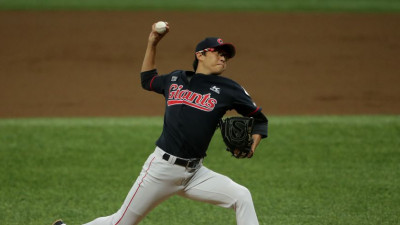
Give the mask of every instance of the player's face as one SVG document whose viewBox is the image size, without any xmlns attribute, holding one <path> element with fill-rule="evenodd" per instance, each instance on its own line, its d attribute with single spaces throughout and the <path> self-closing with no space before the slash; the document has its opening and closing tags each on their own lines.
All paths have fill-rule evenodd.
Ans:
<svg viewBox="0 0 400 225">
<path fill-rule="evenodd" d="M 216 74 L 216 75 L 220 74 L 226 70 L 228 58 L 226 52 L 222 50 L 216 50 L 212 51 L 207 51 L 203 57 L 202 63 L 205 70 L 205 73 L 210 74 Z"/>
</svg>

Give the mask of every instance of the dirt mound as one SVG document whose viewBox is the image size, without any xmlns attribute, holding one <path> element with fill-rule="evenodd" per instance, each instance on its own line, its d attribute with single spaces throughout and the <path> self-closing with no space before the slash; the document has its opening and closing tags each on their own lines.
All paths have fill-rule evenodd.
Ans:
<svg viewBox="0 0 400 225">
<path fill-rule="evenodd" d="M 161 96 L 141 89 L 139 73 L 151 23 L 160 20 L 170 21 L 171 31 L 159 46 L 157 64 L 160 73 L 167 73 L 176 69 L 190 70 L 195 44 L 207 36 L 220 36 L 227 42 L 235 43 L 238 55 L 230 61 L 225 75 L 241 83 L 268 115 L 307 114 L 400 114 L 400 66 L 399 62 L 400 42 L 400 14 L 298 14 L 268 13 L 140 12 L 0 12 L 0 117 L 108 116 L 163 115 L 164 101 Z"/>
</svg>

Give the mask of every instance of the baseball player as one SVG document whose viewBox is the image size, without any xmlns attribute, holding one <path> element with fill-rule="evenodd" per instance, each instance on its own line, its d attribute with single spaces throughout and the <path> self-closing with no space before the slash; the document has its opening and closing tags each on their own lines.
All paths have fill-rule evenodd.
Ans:
<svg viewBox="0 0 400 225">
<path fill-rule="evenodd" d="M 129 192 L 120 209 L 115 213 L 109 216 L 97 218 L 85 225 L 136 225 L 156 206 L 173 195 L 177 195 L 191 199 L 233 209 L 236 214 L 237 225 L 259 225 L 250 192 L 247 188 L 234 182 L 229 178 L 205 167 L 202 163 L 208 147 L 219 121 L 228 110 L 234 109 L 242 115 L 254 118 L 253 143 L 248 158 L 252 157 L 257 146 L 262 138 L 267 137 L 268 121 L 265 115 L 261 112 L 261 108 L 255 105 L 246 91 L 237 83 L 230 79 L 220 76 L 226 69 L 228 60 L 235 56 L 235 47 L 219 38 L 209 37 L 198 43 L 195 50 L 194 71 L 187 71 L 177 70 L 165 75 L 158 75 L 155 64 L 157 46 L 160 41 L 169 31 L 169 25 L 165 33 L 161 34 L 157 33 L 153 23 L 141 71 L 141 82 L 144 89 L 163 95 L 165 99 L 165 110 L 163 131 L 156 143 L 155 151 L 148 157 L 139 176 Z M 58 225 L 64 224 L 60 219 L 53 224 Z"/>
</svg>

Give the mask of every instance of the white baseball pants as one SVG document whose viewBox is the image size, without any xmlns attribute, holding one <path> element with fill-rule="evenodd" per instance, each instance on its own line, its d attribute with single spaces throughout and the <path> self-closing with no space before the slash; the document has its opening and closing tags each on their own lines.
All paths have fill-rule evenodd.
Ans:
<svg viewBox="0 0 400 225">
<path fill-rule="evenodd" d="M 176 158 L 171 156 L 167 162 L 162 157 L 165 152 L 157 147 L 154 153 L 151 154 L 146 161 L 139 176 L 127 196 L 122 206 L 115 214 L 105 217 L 98 218 L 85 225 L 136 225 L 154 208 L 160 203 L 173 195 L 177 194 L 183 197 L 220 206 L 226 208 L 230 208 L 236 211 L 236 215 L 237 225 L 259 225 L 251 195 L 248 189 L 236 183 L 226 176 L 217 173 L 205 167 L 200 164 L 196 169 L 186 169 L 185 167 L 173 164 Z"/>
</svg>

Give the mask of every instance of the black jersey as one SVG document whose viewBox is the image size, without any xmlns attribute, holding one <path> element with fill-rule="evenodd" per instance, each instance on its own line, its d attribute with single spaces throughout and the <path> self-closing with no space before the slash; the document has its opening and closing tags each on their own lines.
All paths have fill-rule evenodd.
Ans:
<svg viewBox="0 0 400 225">
<path fill-rule="evenodd" d="M 246 116 L 251 116 L 255 118 L 255 123 L 253 133 L 261 134 L 263 138 L 267 136 L 268 124 L 268 120 L 261 112 L 261 108 L 256 105 L 244 89 L 238 84 L 232 80 L 222 76 L 214 75 L 195 74 L 194 72 L 177 70 L 169 74 L 157 76 L 157 70 L 152 70 L 141 73 L 141 82 L 144 89 L 164 95 L 166 105 L 163 129 L 162 133 L 156 143 L 163 150 L 173 155 L 184 158 L 201 158 L 206 156 L 206 151 L 216 129 L 219 121 L 228 110 L 234 109 L 240 114 Z"/>
</svg>

